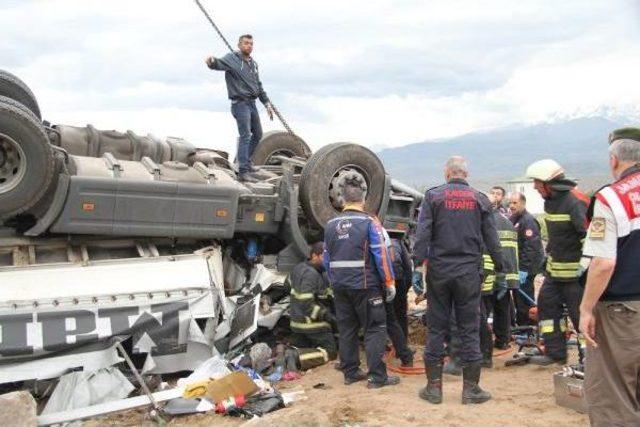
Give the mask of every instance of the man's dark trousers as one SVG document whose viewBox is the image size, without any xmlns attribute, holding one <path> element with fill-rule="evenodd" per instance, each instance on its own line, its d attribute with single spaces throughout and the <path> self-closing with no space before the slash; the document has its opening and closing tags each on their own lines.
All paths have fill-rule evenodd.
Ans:
<svg viewBox="0 0 640 427">
<path fill-rule="evenodd" d="M 556 281 L 546 278 L 539 292 L 538 301 L 539 331 L 544 341 L 546 355 L 556 360 L 563 360 L 567 358 L 567 346 L 566 342 L 564 318 L 563 317 L 565 304 L 573 325 L 579 325 L 579 308 L 584 290 L 577 280 L 565 282 Z"/>
<path fill-rule="evenodd" d="M 519 326 L 533 325 L 534 323 L 529 316 L 529 310 L 533 305 L 518 291 L 514 291 L 513 293 L 516 311 L 516 324 Z M 520 290 L 526 293 L 531 299 L 535 301 L 534 290 L 534 284 L 535 274 L 528 274 L 528 275 L 524 283 L 520 285 Z"/>
<path fill-rule="evenodd" d="M 387 331 L 396 352 L 396 356 L 400 359 L 403 364 L 409 364 L 413 362 L 413 353 L 409 347 L 407 337 L 404 333 L 396 315 L 393 303 L 385 303 L 386 311 L 386 315 Z"/>
<path fill-rule="evenodd" d="M 410 288 L 411 284 L 409 283 L 404 283 L 400 280 L 396 279 L 397 292 L 393 302 L 396 317 L 405 336 L 408 340 L 408 300 L 407 302 L 409 286 Z"/>
<path fill-rule="evenodd" d="M 493 320 L 492 327 L 496 345 L 501 346 L 509 344 L 511 337 L 511 313 L 512 309 L 510 295 L 509 291 L 498 300 L 498 292 L 494 291 L 487 300 L 485 305 L 488 317 L 490 313 L 493 313 Z"/>
<path fill-rule="evenodd" d="M 292 336 L 292 344 L 299 348 L 311 348 L 320 347 L 327 351 L 330 360 L 336 359 L 337 351 L 335 340 L 332 331 L 319 331 L 317 332 L 311 332 L 305 333 L 295 332 Z"/>
<path fill-rule="evenodd" d="M 236 120 L 239 134 L 238 148 L 237 153 L 238 153 L 239 173 L 249 172 L 251 168 L 251 157 L 255 148 L 262 137 L 262 129 L 259 114 L 256 105 L 255 100 L 241 100 L 232 102 L 231 109 L 233 116 Z"/>
<path fill-rule="evenodd" d="M 339 333 L 339 352 L 341 364 L 345 378 L 354 378 L 358 371 L 360 363 L 358 334 L 361 327 L 364 331 L 364 338 L 365 350 L 369 372 L 369 379 L 376 383 L 384 383 L 387 379 L 386 365 L 383 361 L 387 337 L 385 304 L 382 294 L 382 290 L 378 288 L 369 288 L 367 289 L 334 289 L 334 300 Z"/>
<path fill-rule="evenodd" d="M 468 273 L 455 277 L 443 277 L 428 269 L 427 286 L 427 304 L 429 308 L 427 312 L 427 340 L 424 352 L 424 360 L 427 365 L 435 365 L 442 362 L 445 352 L 444 346 L 446 337 L 449 333 L 453 309 L 455 316 L 457 329 L 456 334 L 460 341 L 460 348 L 456 352 L 463 366 L 482 361 L 482 356 L 480 350 L 480 307 L 481 277 L 479 273 Z"/>
</svg>

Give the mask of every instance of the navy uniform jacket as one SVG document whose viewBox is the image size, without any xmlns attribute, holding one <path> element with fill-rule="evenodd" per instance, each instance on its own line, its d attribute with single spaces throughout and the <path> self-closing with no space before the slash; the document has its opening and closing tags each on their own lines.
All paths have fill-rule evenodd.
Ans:
<svg viewBox="0 0 640 427">
<path fill-rule="evenodd" d="M 454 277 L 482 271 L 482 254 L 485 247 L 494 263 L 496 272 L 503 272 L 502 254 L 491 205 L 486 196 L 468 185 L 465 180 L 454 178 L 446 184 L 427 190 L 420 211 L 414 254 L 417 264 L 427 261 L 429 270 L 441 276 Z"/>
<path fill-rule="evenodd" d="M 377 288 L 381 289 L 395 284 L 391 258 L 385 240 L 381 223 L 378 219 L 362 211 L 347 206 L 341 215 L 328 221 L 325 227 L 325 240 L 324 265 L 334 290 Z"/>
<path fill-rule="evenodd" d="M 518 234 L 519 264 L 519 270 L 526 272 L 530 275 L 534 275 L 540 272 L 544 259 L 544 253 L 540 231 L 540 226 L 538 222 L 529 212 L 525 210 L 520 214 L 513 214 L 510 219 L 514 226 Z"/>
</svg>

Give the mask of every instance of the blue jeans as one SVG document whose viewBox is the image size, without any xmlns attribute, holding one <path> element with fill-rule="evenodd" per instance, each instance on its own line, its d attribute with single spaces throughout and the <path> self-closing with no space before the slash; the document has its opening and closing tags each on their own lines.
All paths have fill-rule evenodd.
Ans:
<svg viewBox="0 0 640 427">
<path fill-rule="evenodd" d="M 251 157 L 255 148 L 262 137 L 262 131 L 261 124 L 255 100 L 247 100 L 232 103 L 231 108 L 232 115 L 236 120 L 239 134 L 239 138 L 237 154 L 237 158 L 239 165 L 239 173 L 244 173 L 250 171 L 251 167 Z"/>
</svg>

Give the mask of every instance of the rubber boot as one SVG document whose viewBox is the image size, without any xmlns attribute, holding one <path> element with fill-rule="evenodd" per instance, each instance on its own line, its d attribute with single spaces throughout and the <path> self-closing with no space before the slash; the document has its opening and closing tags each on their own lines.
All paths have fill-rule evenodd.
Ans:
<svg viewBox="0 0 640 427">
<path fill-rule="evenodd" d="M 434 365 L 429 365 L 425 364 L 425 367 L 427 379 L 427 383 L 426 387 L 422 388 L 419 393 L 419 397 L 433 404 L 438 404 L 442 403 L 442 386 L 443 364 L 441 363 Z"/>
<path fill-rule="evenodd" d="M 478 362 L 463 367 L 463 381 L 462 404 L 474 404 L 483 403 L 491 399 L 491 394 L 481 389 L 479 385 L 479 382 L 481 370 L 481 364 Z"/>
<path fill-rule="evenodd" d="M 462 370 L 460 366 L 456 361 L 455 359 L 451 358 L 448 362 L 444 364 L 443 372 L 450 375 L 457 376 L 461 376 L 462 374 Z"/>
</svg>

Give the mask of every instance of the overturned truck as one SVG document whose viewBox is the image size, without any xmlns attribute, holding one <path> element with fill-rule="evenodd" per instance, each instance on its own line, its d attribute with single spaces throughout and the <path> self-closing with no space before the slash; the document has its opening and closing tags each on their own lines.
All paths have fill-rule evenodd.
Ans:
<svg viewBox="0 0 640 427">
<path fill-rule="evenodd" d="M 149 374 L 190 370 L 214 354 L 234 352 L 260 328 L 271 329 L 287 319 L 288 293 L 284 283 L 288 270 L 307 255 L 308 244 L 321 238 L 324 223 L 340 211 L 344 181 L 358 182 L 366 191 L 366 210 L 379 215 L 387 229 L 405 232 L 413 228 L 420 193 L 389 178 L 377 156 L 365 147 L 350 143 L 334 143 L 313 153 L 302 139 L 286 132 L 266 132 L 251 158 L 261 171 L 258 183 L 241 183 L 226 152 L 196 147 L 181 138 L 160 139 L 153 136 L 44 122 L 35 95 L 18 77 L 0 70 L 0 383 L 53 378 L 73 368 L 96 369 L 120 362 L 114 343 L 121 340 Z"/>
</svg>

